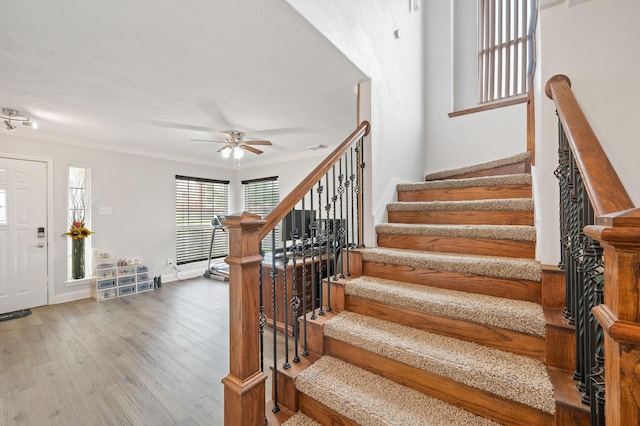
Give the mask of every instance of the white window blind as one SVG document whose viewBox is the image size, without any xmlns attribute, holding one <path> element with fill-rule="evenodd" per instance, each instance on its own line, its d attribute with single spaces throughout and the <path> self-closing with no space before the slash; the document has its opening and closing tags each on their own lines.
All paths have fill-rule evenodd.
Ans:
<svg viewBox="0 0 640 426">
<path fill-rule="evenodd" d="M 478 51 L 479 103 L 481 104 L 526 94 L 528 90 L 528 80 L 527 76 L 529 48 L 528 43 L 532 42 L 530 35 L 529 20 L 532 13 L 530 9 L 534 0 L 479 0 L 478 21 L 478 36 L 479 46 Z"/>
<path fill-rule="evenodd" d="M 211 221 L 214 215 L 227 215 L 229 208 L 229 181 L 224 181 L 182 176 L 176 175 L 176 263 L 179 265 L 208 260 L 212 232 Z M 228 233 L 216 231 L 212 257 L 223 257 L 228 255 Z"/>
<path fill-rule="evenodd" d="M 279 204 L 279 182 L 277 176 L 242 181 L 243 189 L 244 210 L 259 215 L 264 218 Z M 265 243 L 262 248 L 266 251 L 271 251 L 271 237 L 270 235 L 265 238 Z M 280 245 L 280 226 L 276 226 L 276 242 Z"/>
</svg>

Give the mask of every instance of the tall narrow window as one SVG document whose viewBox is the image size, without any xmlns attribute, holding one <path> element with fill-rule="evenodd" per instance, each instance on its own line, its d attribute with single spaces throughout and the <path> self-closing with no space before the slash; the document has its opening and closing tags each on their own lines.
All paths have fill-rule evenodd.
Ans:
<svg viewBox="0 0 640 426">
<path fill-rule="evenodd" d="M 7 189 L 5 188 L 0 188 L 0 225 L 7 225 L 8 223 L 7 208 Z"/>
<path fill-rule="evenodd" d="M 243 189 L 243 206 L 244 210 L 259 215 L 264 218 L 279 204 L 279 182 L 277 176 L 248 180 L 242 181 Z M 263 245 L 264 251 L 270 251 L 271 247 L 271 238 L 269 235 L 266 239 L 268 243 Z M 276 242 L 280 244 L 280 227 L 276 226 Z"/>
<path fill-rule="evenodd" d="M 530 48 L 528 44 L 533 42 L 530 26 L 531 8 L 535 0 L 480 0 L 478 14 L 478 52 L 479 100 L 480 104 L 522 95 L 528 93 L 528 81 L 527 74 Z"/>
<path fill-rule="evenodd" d="M 83 166 L 69 166 L 68 175 L 68 226 L 71 227 L 78 222 L 84 227 L 91 229 L 90 224 L 90 168 Z M 90 257 L 91 246 L 90 239 L 85 239 L 85 257 L 84 278 L 90 275 L 90 270 L 91 255 Z M 68 256 L 68 277 L 72 276 L 71 260 L 72 246 L 72 239 L 69 237 L 67 250 Z"/>
<path fill-rule="evenodd" d="M 176 175 L 176 263 L 180 265 L 208 260 L 210 249 L 213 229 L 211 225 L 211 221 L 214 215 L 223 216 L 227 215 L 229 210 L 229 181 L 224 181 Z M 216 232 L 211 252 L 212 258 L 228 256 L 228 232 Z"/>
</svg>

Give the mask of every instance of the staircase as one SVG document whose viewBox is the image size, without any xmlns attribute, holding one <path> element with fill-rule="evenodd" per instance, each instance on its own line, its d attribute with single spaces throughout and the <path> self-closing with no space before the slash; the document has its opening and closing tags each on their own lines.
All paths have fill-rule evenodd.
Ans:
<svg viewBox="0 0 640 426">
<path fill-rule="evenodd" d="M 554 386 L 572 380 L 561 369 L 547 368 L 549 323 L 559 316 L 558 309 L 543 309 L 543 268 L 535 259 L 535 236 L 529 156 L 525 154 L 481 165 L 427 176 L 424 183 L 398 185 L 398 202 L 388 205 L 388 223 L 376 226 L 378 247 L 361 250 L 361 276 L 335 283 L 336 309 L 312 324 L 311 336 L 321 336 L 309 347 L 321 356 L 311 356 L 294 369 L 282 372 L 291 379 L 283 381 L 283 395 L 292 390 L 282 403 L 298 412 L 283 424 L 288 426 L 324 424 L 367 425 L 470 425 L 501 424 L 524 425 L 584 424 L 584 417 L 568 408 L 576 402 L 558 402 L 559 395 L 554 395 Z M 554 344 L 563 340 L 565 334 L 559 318 L 551 329 Z M 553 349 L 555 362 L 561 366 L 571 364 Z M 556 291 L 548 299 L 561 307 L 562 295 Z M 559 415 L 572 423 L 558 421 Z"/>
</svg>

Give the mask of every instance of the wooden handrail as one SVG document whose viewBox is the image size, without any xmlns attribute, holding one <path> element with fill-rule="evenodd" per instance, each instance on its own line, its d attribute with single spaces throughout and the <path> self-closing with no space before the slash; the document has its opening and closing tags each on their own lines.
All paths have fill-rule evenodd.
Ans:
<svg viewBox="0 0 640 426">
<path fill-rule="evenodd" d="M 545 87 L 545 94 L 555 102 L 558 115 L 596 217 L 596 225 L 584 226 L 584 233 L 600 243 L 603 250 L 604 280 L 604 301 L 591 309 L 604 331 L 605 388 L 606 398 L 604 411 L 607 425 L 619 426 L 637 423 L 640 416 L 640 377 L 637 373 L 637 367 L 640 363 L 640 269 L 640 209 L 636 208 L 601 146 L 572 92 L 569 78 L 564 75 L 556 75 L 549 79 Z"/>
<path fill-rule="evenodd" d="M 597 217 L 631 209 L 635 207 L 632 201 L 615 171 L 572 92 L 570 79 L 566 76 L 558 74 L 550 78 L 546 84 L 545 89 L 546 95 L 555 102 L 557 113 L 563 127 L 588 194 L 595 211 Z"/>
<path fill-rule="evenodd" d="M 369 122 L 363 121 L 350 135 L 305 178 L 291 191 L 265 219 L 266 221 L 259 234 L 260 239 L 265 238 L 272 229 L 285 218 L 285 217 L 296 205 L 312 188 L 343 156 L 355 141 L 369 134 L 370 128 Z"/>
</svg>

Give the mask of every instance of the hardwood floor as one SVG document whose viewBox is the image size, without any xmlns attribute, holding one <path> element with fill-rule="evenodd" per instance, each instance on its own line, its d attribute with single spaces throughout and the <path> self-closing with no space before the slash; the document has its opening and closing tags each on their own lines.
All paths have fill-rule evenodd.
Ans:
<svg viewBox="0 0 640 426">
<path fill-rule="evenodd" d="M 223 418 L 223 386 L 220 381 L 228 372 L 228 284 L 204 278 L 166 283 L 158 290 L 97 303 L 91 299 L 32 309 L 33 315 L 0 323 L 0 425 L 221 425 Z M 265 334 L 266 354 L 272 354 L 272 336 L 269 328 Z M 266 371 L 272 361 L 265 358 Z"/>
</svg>

